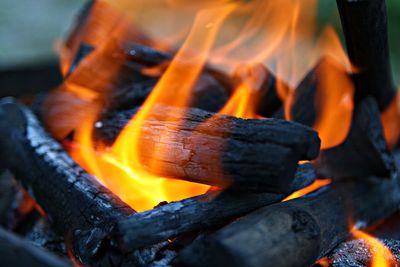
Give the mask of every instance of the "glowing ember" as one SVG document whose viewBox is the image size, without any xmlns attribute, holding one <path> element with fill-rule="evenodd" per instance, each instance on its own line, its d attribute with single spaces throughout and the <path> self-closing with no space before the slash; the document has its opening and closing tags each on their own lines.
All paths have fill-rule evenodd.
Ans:
<svg viewBox="0 0 400 267">
<path fill-rule="evenodd" d="M 305 188 L 295 192 L 282 201 L 283 202 L 298 198 L 308 194 L 320 188 L 330 184 L 332 181 L 328 179 L 319 179 L 309 186 Z"/>
<path fill-rule="evenodd" d="M 355 238 L 358 238 L 364 240 L 368 246 L 372 255 L 371 263 L 370 267 L 387 267 L 396 266 L 395 262 L 396 262 L 394 255 L 391 252 L 384 244 L 377 239 L 366 233 L 359 230 L 354 230 L 352 233 Z"/>
</svg>

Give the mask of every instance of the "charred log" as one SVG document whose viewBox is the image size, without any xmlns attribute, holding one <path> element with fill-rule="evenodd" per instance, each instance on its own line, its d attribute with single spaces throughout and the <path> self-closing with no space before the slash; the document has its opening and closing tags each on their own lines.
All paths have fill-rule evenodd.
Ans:
<svg viewBox="0 0 400 267">
<path fill-rule="evenodd" d="M 240 219 L 226 227 L 211 235 L 196 241 L 180 253 L 177 258 L 176 264 L 182 266 L 240 266 L 262 266 L 266 263 L 271 266 L 308 266 L 325 255 L 348 237 L 349 233 L 349 220 L 368 226 L 394 213 L 398 208 L 400 200 L 400 188 L 398 179 L 385 180 L 372 178 L 360 180 L 338 181 L 307 196 L 261 209 Z M 290 257 L 285 257 L 281 255 L 290 255 Z"/>
<path fill-rule="evenodd" d="M 177 202 L 173 202 L 143 213 L 138 213 L 119 223 L 119 233 L 124 244 L 124 246 L 130 249 L 135 249 L 158 243 L 178 236 L 187 233 L 221 225 L 264 206 L 279 202 L 289 195 L 287 194 L 272 194 L 268 193 L 258 194 L 237 194 L 229 192 L 215 192 Z M 312 183 L 316 179 L 311 164 L 305 164 L 300 166 L 290 192 L 293 192 L 301 189 Z"/>
<path fill-rule="evenodd" d="M 35 117 L 27 108 L 9 98 L 1 100 L 0 107 L 0 133 L 2 137 L 0 143 L 0 152 L 2 159 L 2 167 L 11 170 L 46 213 L 57 231 L 71 239 L 76 254 L 85 262 L 98 254 L 103 243 L 107 243 L 117 221 L 134 212 L 117 197 L 104 187 L 93 177 L 89 175 L 73 161 L 57 142 L 52 139 L 39 124 Z"/>
<path fill-rule="evenodd" d="M 18 266 L 41 267 L 65 267 L 72 266 L 72 264 L 65 260 L 59 258 L 55 256 L 49 252 L 27 241 L 22 239 L 7 231 L 1 228 L 0 229 L 0 252 L 2 264 L 4 266 Z"/>
<path fill-rule="evenodd" d="M 324 177 L 336 178 L 357 177 L 364 177 L 373 175 L 380 177 L 391 177 L 397 172 L 396 167 L 392 155 L 389 151 L 384 138 L 383 131 L 380 119 L 380 113 L 377 104 L 373 98 L 367 98 L 356 106 L 353 117 L 351 129 L 345 141 L 338 146 L 327 150 L 322 150 L 315 164 L 316 169 L 318 174 Z"/>
<path fill-rule="evenodd" d="M 363 0 L 359 1 L 341 0 L 337 1 L 350 59 L 357 69 L 354 75 L 354 80 L 356 87 L 356 102 L 369 95 L 374 97 L 379 105 L 379 109 L 382 111 L 390 104 L 394 97 L 396 91 L 393 82 L 390 61 L 388 36 L 387 13 L 387 9 L 385 0 Z"/>
<path fill-rule="evenodd" d="M 149 172 L 159 175 L 213 185 L 224 186 L 232 184 L 234 189 L 250 191 L 287 192 L 296 172 L 298 161 L 304 159 L 313 159 L 318 155 L 320 142 L 316 132 L 299 124 L 272 119 L 260 120 L 245 120 L 229 116 L 211 113 L 198 109 L 182 109 L 158 105 L 151 111 L 148 118 L 141 125 L 140 146 L 141 162 Z M 133 111 L 112 114 L 96 125 L 103 125 L 97 129 L 97 139 L 109 142 L 114 140 L 133 115 Z M 153 151 L 162 146 L 163 151 L 169 152 L 161 155 L 154 155 Z M 156 169 L 150 167 L 149 161 L 161 167 Z M 174 140 L 164 138 L 159 136 L 173 136 Z"/>
<path fill-rule="evenodd" d="M 131 83 L 121 88 L 118 88 L 112 92 L 110 96 L 106 101 L 106 113 L 117 111 L 128 110 L 141 105 L 150 94 L 156 85 L 159 79 L 158 77 L 147 77 L 149 78 L 144 78 L 139 81 Z M 193 92 L 189 106 L 213 112 L 218 111 L 225 104 L 228 99 L 228 93 L 225 88 L 206 71 L 203 72 L 198 79 L 194 87 Z"/>
</svg>

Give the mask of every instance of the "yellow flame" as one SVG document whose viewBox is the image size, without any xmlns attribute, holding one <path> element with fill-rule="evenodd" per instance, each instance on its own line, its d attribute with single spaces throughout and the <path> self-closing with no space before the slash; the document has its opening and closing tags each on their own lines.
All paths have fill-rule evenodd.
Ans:
<svg viewBox="0 0 400 267">
<path fill-rule="evenodd" d="M 371 267 L 389 267 L 394 265 L 395 260 L 393 255 L 389 249 L 380 241 L 372 236 L 362 231 L 358 230 L 354 230 L 352 233 L 355 238 L 358 238 L 364 240 L 368 246 L 372 255 L 371 263 Z"/>
</svg>

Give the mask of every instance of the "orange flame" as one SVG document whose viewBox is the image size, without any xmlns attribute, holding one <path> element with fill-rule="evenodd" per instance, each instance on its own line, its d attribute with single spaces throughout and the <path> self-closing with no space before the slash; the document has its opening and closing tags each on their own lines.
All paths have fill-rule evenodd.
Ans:
<svg viewBox="0 0 400 267">
<path fill-rule="evenodd" d="M 397 95 L 393 100 L 391 104 L 387 107 L 385 111 L 382 112 L 381 117 L 382 122 L 384 131 L 384 135 L 389 148 L 394 149 L 397 144 L 398 144 L 400 135 L 400 96 L 398 93 Z"/>
<path fill-rule="evenodd" d="M 328 179 L 319 179 L 307 187 L 295 192 L 283 200 L 282 202 L 285 202 L 294 199 L 299 198 L 310 193 L 315 191 L 320 188 L 330 184 L 332 183 L 332 181 Z"/>
<path fill-rule="evenodd" d="M 74 143 L 69 150 L 73 158 L 130 206 L 139 211 L 150 209 L 162 201 L 174 201 L 207 192 L 208 186 L 156 176 L 166 168 L 158 159 L 170 159 L 174 151 L 169 151 L 161 144 L 174 142 L 174 137 L 163 132 L 159 134 L 160 141 L 155 146 L 148 162 L 144 162 L 143 156 L 145 148 L 141 141 L 144 134 L 141 128 L 150 118 L 154 106 L 159 103 L 177 107 L 186 107 L 191 99 L 193 87 L 207 62 L 229 72 L 244 64 L 251 67 L 241 75 L 240 82 L 231 98 L 220 113 L 246 118 L 258 118 L 255 109 L 262 76 L 253 65 L 262 63 L 278 75 L 278 93 L 289 108 L 292 93 L 287 85 L 293 88 L 323 55 L 329 54 L 341 68 L 335 72 L 328 71 L 320 83 L 322 89 L 318 91 L 319 113 L 315 127 L 321 134 L 324 146 L 333 146 L 343 140 L 350 126 L 352 107 L 352 91 L 345 77 L 348 62 L 335 32 L 329 26 L 316 44 L 316 0 L 246 1 L 233 3 L 229 0 L 209 0 L 197 2 L 183 0 L 127 1 L 103 1 L 99 0 L 84 28 L 77 32 L 80 40 L 96 46 L 94 51 L 86 57 L 60 88 L 50 97 L 47 117 L 51 132 L 60 139 L 75 129 Z M 162 50 L 177 46 L 181 47 L 147 100 L 121 133 L 112 147 L 106 147 L 93 141 L 92 136 L 93 128 L 109 93 L 109 83 L 113 82 L 124 60 L 114 56 L 115 45 L 126 39 L 137 40 Z M 65 74 L 79 43 L 73 42 L 64 47 L 62 59 Z M 135 27 L 117 10 L 109 10 L 110 5 L 125 11 L 135 23 Z M 310 192 L 326 184 L 319 182 L 309 188 Z M 141 36 L 137 28 L 144 32 L 152 41 Z M 101 20 L 101 13 L 111 18 Z M 337 88 L 330 84 L 339 80 Z M 333 124 L 340 125 L 340 134 L 337 129 Z M 165 121 L 169 120 L 169 115 L 165 113 Z M 182 16 L 175 15 L 182 10 Z M 155 69 L 146 69 L 151 73 Z"/>
<path fill-rule="evenodd" d="M 185 107 L 190 99 L 192 88 L 202 70 L 219 29 L 226 16 L 236 7 L 233 3 L 222 7 L 201 11 L 195 20 L 193 28 L 182 47 L 140 110 L 121 133 L 111 149 L 94 151 L 94 145 L 91 140 L 92 130 L 96 117 L 89 118 L 76 133 L 76 140 L 80 145 L 78 149 L 72 153 L 76 158 L 82 158 L 81 163 L 124 201 L 139 211 L 150 209 L 163 201 L 169 201 L 178 200 L 206 192 L 210 187 L 177 180 L 167 180 L 149 173 L 145 168 L 158 169 L 163 169 L 164 166 L 160 166 L 153 162 L 146 167 L 142 165 L 141 154 L 141 126 L 148 117 L 154 105 L 158 103 L 165 103 L 179 107 Z M 172 152 L 164 151 L 164 147 L 156 145 L 153 159 Z M 169 136 L 161 133 L 159 137 L 168 140 L 173 140 L 174 136 Z"/>
<path fill-rule="evenodd" d="M 387 267 L 396 266 L 395 261 L 396 263 L 395 258 L 393 254 L 391 252 L 382 242 L 368 234 L 362 231 L 358 230 L 354 230 L 352 233 L 355 238 L 358 238 L 364 240 L 368 246 L 372 255 L 371 265 L 369 266 L 374 267 Z"/>
</svg>

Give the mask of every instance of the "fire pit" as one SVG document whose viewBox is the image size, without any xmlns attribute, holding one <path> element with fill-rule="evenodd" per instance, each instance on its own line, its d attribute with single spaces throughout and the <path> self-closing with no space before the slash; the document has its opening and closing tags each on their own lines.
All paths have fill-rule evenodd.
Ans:
<svg viewBox="0 0 400 267">
<path fill-rule="evenodd" d="M 347 47 L 347 54 L 332 26 L 316 30 L 316 0 L 207 1 L 196 3 L 181 1 L 116 1 L 95 0 L 85 5 L 69 35 L 60 48 L 60 67 L 63 78 L 62 84 L 50 92 L 39 93 L 33 98 L 0 98 L 0 166 L 2 170 L 0 208 L 0 254 L 8 266 L 312 266 L 399 266 L 399 231 L 394 231 L 393 225 L 400 202 L 399 157 L 400 107 L 390 68 L 385 0 L 337 0 Z M 378 230 L 391 234 L 380 241 Z"/>
</svg>

